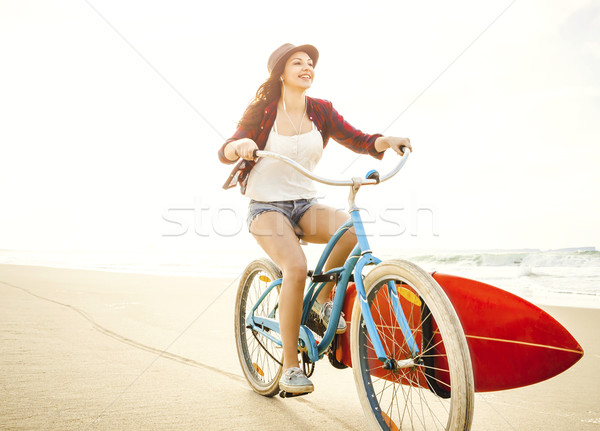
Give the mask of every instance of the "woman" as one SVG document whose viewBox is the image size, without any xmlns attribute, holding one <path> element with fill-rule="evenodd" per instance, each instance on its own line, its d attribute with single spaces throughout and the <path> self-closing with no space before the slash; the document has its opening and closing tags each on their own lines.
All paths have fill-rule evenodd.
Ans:
<svg viewBox="0 0 600 431">
<path fill-rule="evenodd" d="M 269 78 L 262 84 L 240 120 L 237 132 L 219 149 L 219 159 L 225 163 L 233 163 L 241 158 L 223 188 L 228 188 L 240 184 L 242 192 L 251 199 L 247 221 L 249 230 L 263 250 L 282 269 L 283 279 L 279 302 L 280 327 L 283 346 L 283 372 L 280 382 L 280 389 L 292 393 L 313 392 L 313 385 L 299 367 L 297 348 L 303 296 L 307 274 L 306 258 L 299 244 L 299 238 L 312 243 L 326 243 L 338 227 L 348 219 L 348 215 L 316 201 L 316 190 L 312 181 L 281 162 L 271 159 L 254 160 L 253 152 L 258 149 L 276 152 L 287 156 L 311 170 L 315 167 L 330 137 L 354 151 L 381 159 L 385 150 L 390 148 L 402 155 L 401 146 L 411 148 L 409 139 L 365 134 L 349 125 L 337 112 L 330 102 L 305 96 L 305 92 L 311 87 L 319 54 L 315 46 L 284 44 L 272 53 L 268 61 Z M 352 228 L 344 234 L 332 252 L 326 264 L 325 270 L 341 266 L 356 243 L 355 233 Z M 324 325 L 328 323 L 332 304 L 328 301 L 334 283 L 330 283 L 320 293 L 315 307 Z M 342 333 L 347 329 L 344 319 L 340 318 L 336 332 Z"/>
</svg>

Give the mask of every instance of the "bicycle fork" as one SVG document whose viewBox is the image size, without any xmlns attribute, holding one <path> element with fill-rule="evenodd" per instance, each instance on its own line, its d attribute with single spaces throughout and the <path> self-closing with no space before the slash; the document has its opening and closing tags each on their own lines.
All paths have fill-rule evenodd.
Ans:
<svg viewBox="0 0 600 431">
<path fill-rule="evenodd" d="M 411 358 L 399 361 L 389 357 L 385 351 L 371 312 L 364 285 L 362 279 L 362 271 L 365 265 L 370 264 L 377 264 L 381 262 L 369 252 L 362 255 L 355 267 L 355 285 L 363 319 L 365 325 L 378 359 L 384 364 L 382 368 L 391 370 L 410 367 L 417 365 L 415 361 L 420 352 L 405 315 L 400 304 L 397 287 L 394 281 L 387 282 L 387 288 L 394 314 L 411 353 Z"/>
<path fill-rule="evenodd" d="M 369 264 L 379 264 L 381 260 L 373 256 L 368 242 L 359 210 L 355 203 L 355 197 L 360 186 L 359 179 L 353 179 L 354 185 L 351 190 L 349 198 L 349 210 L 357 238 L 358 243 L 351 255 L 361 255 L 354 269 L 355 275 L 354 279 L 358 298 L 364 323 L 378 358 L 384 364 L 382 368 L 391 370 L 410 367 L 416 365 L 415 358 L 417 358 L 420 352 L 405 315 L 400 304 L 396 283 L 392 280 L 386 283 L 394 314 L 411 353 L 411 358 L 399 361 L 388 357 L 383 346 L 370 309 L 363 282 L 362 272 L 364 267 Z"/>
</svg>

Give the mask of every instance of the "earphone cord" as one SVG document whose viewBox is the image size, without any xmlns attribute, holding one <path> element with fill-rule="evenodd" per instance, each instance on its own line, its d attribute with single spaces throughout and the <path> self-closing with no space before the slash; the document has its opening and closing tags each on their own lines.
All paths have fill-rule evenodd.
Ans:
<svg viewBox="0 0 600 431">
<path fill-rule="evenodd" d="M 300 124 L 300 131 L 296 128 L 289 115 L 286 108 L 285 101 L 285 85 L 283 81 L 283 79 L 281 79 L 283 88 L 283 96 L 282 101 L 285 115 L 287 117 L 295 131 L 297 136 L 299 136 L 302 129 L 302 125 L 304 120 L 304 118 L 306 115 L 306 100 L 305 103 L 305 107 L 302 118 Z"/>
</svg>

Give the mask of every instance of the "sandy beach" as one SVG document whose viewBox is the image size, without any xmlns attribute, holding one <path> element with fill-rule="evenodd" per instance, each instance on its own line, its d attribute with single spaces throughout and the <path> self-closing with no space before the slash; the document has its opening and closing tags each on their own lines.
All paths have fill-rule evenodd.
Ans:
<svg viewBox="0 0 600 431">
<path fill-rule="evenodd" d="M 316 388 L 314 394 L 296 399 L 264 398 L 254 393 L 243 378 L 236 354 L 233 330 L 233 309 L 237 280 L 131 274 L 25 266 L 0 265 L 0 430 L 131 430 L 231 430 L 311 430 L 316 428 L 334 430 L 366 430 L 366 425 L 355 389 L 351 370 L 336 370 L 325 360 L 319 363 L 312 379 Z M 575 366 L 553 379 L 525 388 L 501 392 L 477 394 L 473 430 L 600 430 L 600 310 L 553 307 L 542 307 L 566 327 L 585 349 L 585 356 Z"/>
</svg>

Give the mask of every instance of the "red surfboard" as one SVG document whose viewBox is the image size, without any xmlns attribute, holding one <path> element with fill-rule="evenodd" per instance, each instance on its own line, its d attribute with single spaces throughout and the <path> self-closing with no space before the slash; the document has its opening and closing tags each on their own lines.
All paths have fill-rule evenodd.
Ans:
<svg viewBox="0 0 600 431">
<path fill-rule="evenodd" d="M 569 332 L 550 315 L 533 304 L 511 293 L 487 284 L 464 278 L 434 272 L 433 277 L 444 290 L 454 307 L 463 327 L 469 346 L 473 369 L 476 392 L 498 391 L 530 385 L 553 377 L 569 368 L 583 356 L 583 349 Z M 338 360 L 347 366 L 351 366 L 350 342 L 350 329 L 340 336 L 337 355 Z M 354 285 L 349 284 L 343 309 L 347 321 L 350 321 L 356 293 Z"/>
</svg>

